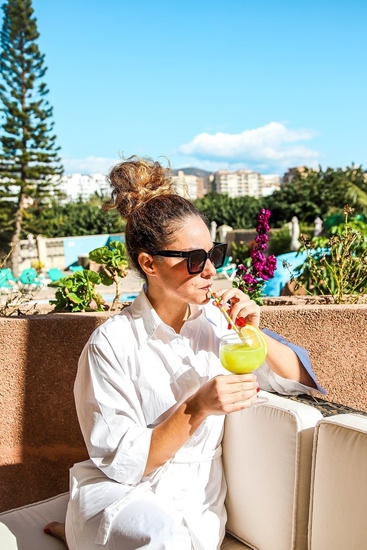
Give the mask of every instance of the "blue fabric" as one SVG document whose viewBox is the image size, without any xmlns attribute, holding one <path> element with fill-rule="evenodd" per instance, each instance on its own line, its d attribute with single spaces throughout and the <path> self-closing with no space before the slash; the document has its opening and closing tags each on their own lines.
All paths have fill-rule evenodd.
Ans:
<svg viewBox="0 0 367 550">
<path fill-rule="evenodd" d="M 287 282 L 290 281 L 292 275 L 299 275 L 299 270 L 307 259 L 307 252 L 292 252 L 276 256 L 276 263 L 277 269 L 275 270 L 274 277 L 267 281 L 262 292 L 262 296 L 280 296 L 282 290 Z M 289 268 L 283 266 L 284 260 L 289 266 Z"/>
<path fill-rule="evenodd" d="M 295 344 L 289 342 L 285 338 L 274 332 L 265 328 L 261 330 L 274 339 L 290 348 L 295 352 L 308 373 L 314 381 L 318 391 L 322 394 L 326 394 L 328 392 L 319 385 L 317 381 L 311 365 L 311 361 L 307 350 Z"/>
<path fill-rule="evenodd" d="M 31 284 L 40 284 L 40 283 L 37 278 L 37 271 L 33 268 L 27 268 L 29 269 L 24 269 L 20 275 L 19 279 L 21 283 L 26 284 L 24 285 Z"/>
</svg>

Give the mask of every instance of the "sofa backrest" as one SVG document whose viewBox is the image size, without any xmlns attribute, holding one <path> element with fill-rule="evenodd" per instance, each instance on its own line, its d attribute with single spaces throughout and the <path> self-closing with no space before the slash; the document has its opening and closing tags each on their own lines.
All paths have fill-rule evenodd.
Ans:
<svg viewBox="0 0 367 550">
<path fill-rule="evenodd" d="M 310 517 L 309 526 L 309 550 L 339 549 L 360 550 L 367 548 L 367 417 L 355 414 L 344 414 L 324 419 L 317 424 L 315 431 L 312 472 Z"/>
<path fill-rule="evenodd" d="M 269 400 L 268 404 L 250 408 L 227 416 L 223 444 L 223 459 L 228 489 L 226 504 L 228 515 L 228 531 L 251 547 L 263 550 L 306 550 L 307 545 L 310 487 L 313 437 L 316 424 L 323 417 L 319 411 L 313 407 L 264 392 Z"/>
</svg>

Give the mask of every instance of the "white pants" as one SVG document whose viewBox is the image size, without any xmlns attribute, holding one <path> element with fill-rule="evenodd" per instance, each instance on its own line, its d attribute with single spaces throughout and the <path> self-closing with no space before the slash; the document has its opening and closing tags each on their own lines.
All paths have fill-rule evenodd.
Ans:
<svg viewBox="0 0 367 550">
<path fill-rule="evenodd" d="M 73 503 L 69 504 L 66 522 L 66 534 L 69 550 L 133 550 L 143 548 L 151 550 L 192 550 L 191 536 L 188 529 L 175 511 L 169 510 L 162 504 L 154 493 L 141 493 L 128 502 L 114 518 L 109 530 L 109 534 L 106 544 L 102 545 L 95 542 L 102 516 L 102 512 L 83 522 L 78 521 L 78 517 L 73 517 Z"/>
</svg>

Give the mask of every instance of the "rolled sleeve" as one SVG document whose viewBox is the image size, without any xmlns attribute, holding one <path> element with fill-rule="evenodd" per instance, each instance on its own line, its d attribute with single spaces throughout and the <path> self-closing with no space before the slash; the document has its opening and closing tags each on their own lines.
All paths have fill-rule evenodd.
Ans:
<svg viewBox="0 0 367 550">
<path fill-rule="evenodd" d="M 286 379 L 271 371 L 267 364 L 263 364 L 265 365 L 259 369 L 257 373 L 258 380 L 263 390 L 270 391 L 275 391 L 279 393 L 294 395 L 298 395 L 303 393 L 308 394 L 315 394 L 315 388 L 304 385 L 298 382 Z M 317 393 L 326 394 L 326 390 L 319 385 L 313 371 L 310 358 L 307 350 L 297 345 L 290 342 L 280 335 L 274 332 L 264 328 L 262 331 L 274 339 L 292 349 L 296 354 L 309 375 L 310 375 L 316 386 Z"/>
<path fill-rule="evenodd" d="M 79 422 L 90 457 L 94 464 L 109 478 L 119 482 L 132 485 L 138 483 L 143 476 L 150 448 L 152 429 L 146 426 L 141 407 L 139 396 L 129 374 L 114 354 L 110 348 L 88 343 L 79 360 L 79 367 L 74 389 L 74 393 Z"/>
</svg>

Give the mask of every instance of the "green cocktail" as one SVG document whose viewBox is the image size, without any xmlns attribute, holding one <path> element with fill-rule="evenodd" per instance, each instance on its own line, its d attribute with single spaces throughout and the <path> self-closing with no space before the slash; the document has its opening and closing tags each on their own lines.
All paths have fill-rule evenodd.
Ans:
<svg viewBox="0 0 367 550">
<path fill-rule="evenodd" d="M 258 328 L 251 325 L 247 325 L 242 328 L 240 333 L 232 332 L 226 335 L 222 336 L 220 340 L 219 355 L 223 367 L 233 374 L 248 374 L 253 372 L 264 363 L 267 353 L 267 343 L 263 334 Z M 268 401 L 266 397 L 257 395 L 256 401 L 252 402 L 252 406 L 260 405 Z"/>
<path fill-rule="evenodd" d="M 256 369 L 264 362 L 266 355 L 266 351 L 264 346 L 253 348 L 240 342 L 238 343 L 232 343 L 224 344 L 220 349 L 220 359 L 223 366 L 229 371 L 236 374 L 249 373 L 253 372 Z"/>
</svg>

